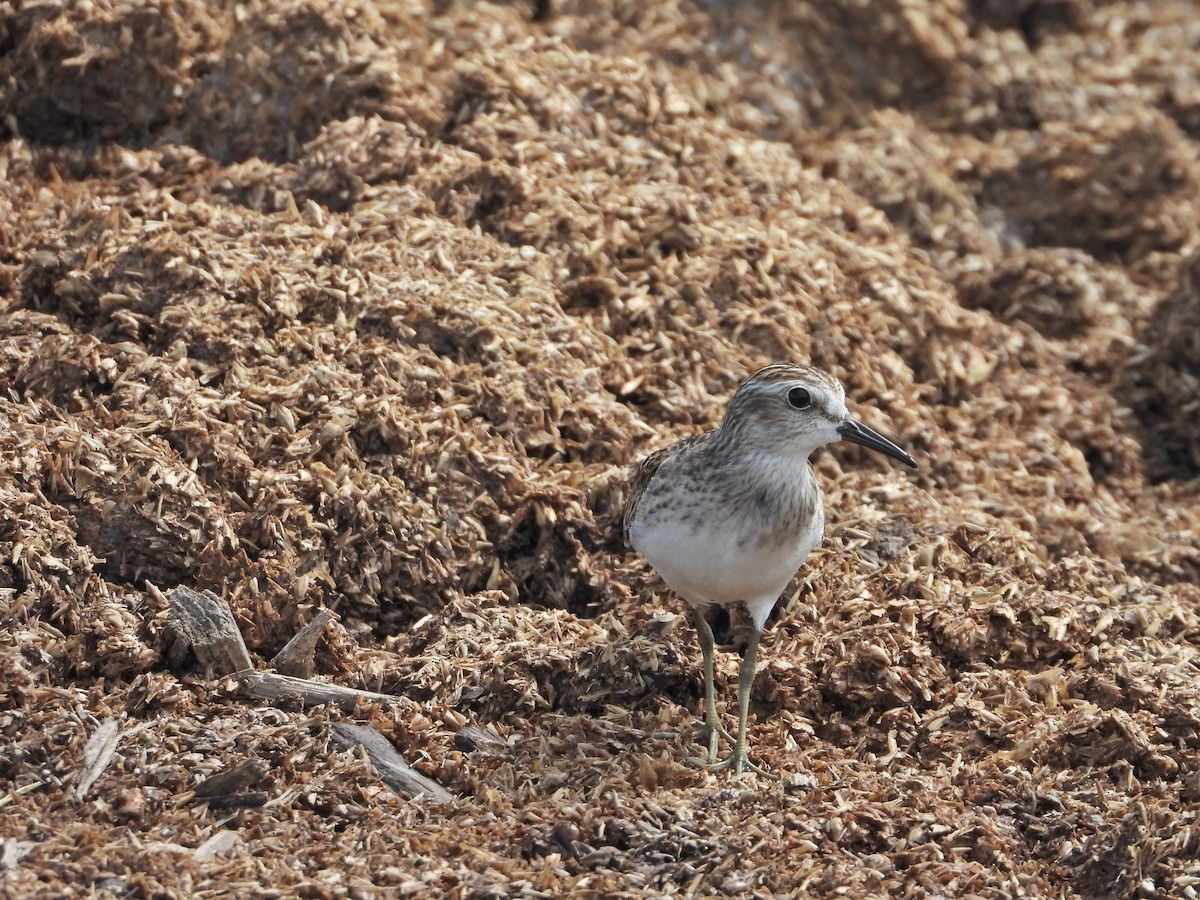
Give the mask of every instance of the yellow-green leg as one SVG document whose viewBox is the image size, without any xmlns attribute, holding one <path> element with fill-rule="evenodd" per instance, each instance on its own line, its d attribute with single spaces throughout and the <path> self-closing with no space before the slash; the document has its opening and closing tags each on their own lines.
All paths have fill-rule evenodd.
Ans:
<svg viewBox="0 0 1200 900">
<path fill-rule="evenodd" d="M 738 705 L 738 728 L 732 755 L 721 763 L 717 764 L 716 768 L 731 767 L 738 775 L 748 767 L 759 774 L 774 777 L 770 772 L 748 760 L 747 720 L 751 690 L 755 674 L 757 651 L 761 635 L 761 631 L 755 630 L 751 636 L 742 663 L 739 674 Z"/>
<path fill-rule="evenodd" d="M 716 707 L 714 679 L 714 656 L 715 640 L 712 630 L 700 608 L 692 608 L 693 616 L 701 650 L 705 685 L 705 723 L 700 732 L 701 740 L 708 744 L 708 765 L 716 763 L 718 748 L 718 740 L 721 735 L 732 740 L 732 736 L 720 723 Z"/>
</svg>

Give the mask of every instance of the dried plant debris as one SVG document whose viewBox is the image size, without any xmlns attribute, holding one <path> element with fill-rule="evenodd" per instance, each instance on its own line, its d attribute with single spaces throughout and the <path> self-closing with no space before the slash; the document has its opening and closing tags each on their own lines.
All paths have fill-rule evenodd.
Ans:
<svg viewBox="0 0 1200 900">
<path fill-rule="evenodd" d="M 1191 2 L 926 2 L 746 4 L 254 2 L 29 3 L 0 10 L 0 743 L 0 893 L 189 896 L 1193 896 L 1200 887 L 1200 489 L 1196 261 L 1200 81 Z M 673 439 L 714 426 L 735 383 L 757 365 L 786 358 L 832 369 L 872 426 L 901 437 L 921 463 L 911 475 L 838 445 L 814 460 L 827 494 L 828 529 L 768 629 L 751 703 L 753 745 L 780 780 L 712 774 L 693 766 L 703 682 L 694 631 L 681 606 L 621 545 L 618 523 L 630 463 Z M 243 676 L 191 659 L 167 599 L 178 589 L 219 597 Z M 738 628 L 715 661 L 724 713 L 736 692 Z M 370 735 L 388 768 L 337 737 Z"/>
<path fill-rule="evenodd" d="M 1194 477 L 1200 473 L 1200 252 L 1194 252 L 1181 262 L 1177 287 L 1159 302 L 1139 336 L 1141 345 L 1137 353 L 1125 362 L 1125 388 L 1128 401 L 1145 425 L 1144 441 L 1148 465 L 1154 477 Z"/>
</svg>

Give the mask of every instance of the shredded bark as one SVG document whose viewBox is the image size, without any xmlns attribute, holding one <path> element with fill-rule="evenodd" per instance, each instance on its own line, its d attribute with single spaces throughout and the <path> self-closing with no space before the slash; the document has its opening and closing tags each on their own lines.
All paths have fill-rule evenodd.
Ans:
<svg viewBox="0 0 1200 900">
<path fill-rule="evenodd" d="M 1200 883 L 1200 291 L 1200 70 L 1193 3 L 1074 0 L 737 3 L 512 3 L 115 0 L 0 5 L 0 763 L 0 894 L 183 896 L 1192 896 Z M 781 601 L 764 638 L 751 706 L 752 756 L 780 781 L 693 768 L 702 689 L 698 645 L 682 607 L 619 540 L 628 469 L 643 454 L 717 424 L 736 383 L 759 364 L 807 361 L 837 374 L 862 420 L 897 438 L 921 463 L 913 473 L 844 445 L 815 456 L 828 510 L 827 536 Z M 437 790 L 392 789 L 387 768 L 333 742 L 344 729 L 366 729 Z M 211 653 L 177 628 L 177 595 L 216 600 L 227 645 Z M 715 666 L 724 716 L 733 717 L 738 617 Z"/>
</svg>

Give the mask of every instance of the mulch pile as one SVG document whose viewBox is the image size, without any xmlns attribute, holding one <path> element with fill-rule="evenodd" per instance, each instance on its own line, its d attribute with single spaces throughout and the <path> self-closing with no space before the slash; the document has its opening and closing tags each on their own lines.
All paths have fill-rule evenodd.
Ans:
<svg viewBox="0 0 1200 900">
<path fill-rule="evenodd" d="M 1195 896 L 1200 887 L 1200 65 L 1190 2 L 900 0 L 775 4 L 537 2 L 490 5 L 402 2 L 132 0 L 79 4 L 49 0 L 0 10 L 0 892 L 13 896 L 594 896 Z M 780 781 L 691 766 L 702 684 L 695 636 L 681 605 L 619 541 L 628 466 L 666 442 L 716 425 L 735 384 L 759 364 L 806 360 L 843 378 L 851 407 L 920 460 L 914 473 L 847 446 L 817 454 L 830 526 L 767 629 L 753 699 L 752 752 Z M 261 669 L 323 607 L 337 612 L 315 645 L 313 679 L 393 697 L 352 707 L 257 701 L 180 649 L 168 597 L 180 585 L 223 597 Z M 455 799 L 444 805 L 392 791 L 364 755 L 334 740 L 335 723 L 369 724 Z M 718 685 L 732 714 L 737 629 L 718 658 Z"/>
</svg>

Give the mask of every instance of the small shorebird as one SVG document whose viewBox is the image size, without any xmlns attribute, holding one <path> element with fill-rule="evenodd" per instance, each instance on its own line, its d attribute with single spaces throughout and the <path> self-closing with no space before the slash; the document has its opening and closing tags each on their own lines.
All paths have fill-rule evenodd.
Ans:
<svg viewBox="0 0 1200 900">
<path fill-rule="evenodd" d="M 739 672 L 738 728 L 731 756 L 718 765 L 740 773 L 748 765 L 747 750 L 747 714 L 759 640 L 772 608 L 808 554 L 822 540 L 824 524 L 823 498 L 808 457 L 820 447 L 840 439 L 858 443 L 916 468 L 916 461 L 893 442 L 856 421 L 847 411 L 843 386 L 829 374 L 807 366 L 776 364 L 760 369 L 739 386 L 718 429 L 679 441 L 644 458 L 635 472 L 623 519 L 626 542 L 639 551 L 669 586 L 691 605 L 701 648 L 705 682 L 705 724 L 701 733 L 708 743 L 708 764 L 717 764 L 718 735 L 730 736 L 718 719 L 713 680 L 714 635 L 703 613 L 709 606 L 745 604 L 755 626 Z"/>
</svg>

